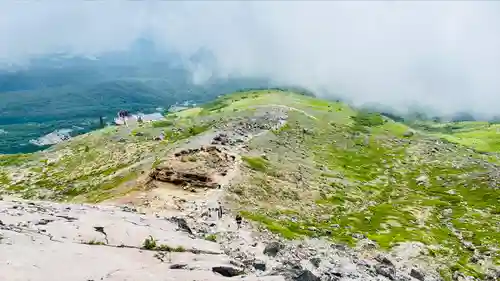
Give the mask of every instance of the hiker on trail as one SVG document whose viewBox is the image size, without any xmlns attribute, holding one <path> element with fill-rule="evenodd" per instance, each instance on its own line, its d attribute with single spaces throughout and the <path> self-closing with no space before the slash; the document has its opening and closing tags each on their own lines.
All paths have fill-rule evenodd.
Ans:
<svg viewBox="0 0 500 281">
<path fill-rule="evenodd" d="M 242 221 L 242 219 L 241 215 L 237 214 L 239 215 L 236 215 L 237 230 L 238 229 L 240 229 Z"/>
<path fill-rule="evenodd" d="M 218 218 L 221 219 L 222 217 L 223 212 L 222 211 L 222 206 L 220 202 L 217 204 L 219 205 L 218 208 Z"/>
</svg>

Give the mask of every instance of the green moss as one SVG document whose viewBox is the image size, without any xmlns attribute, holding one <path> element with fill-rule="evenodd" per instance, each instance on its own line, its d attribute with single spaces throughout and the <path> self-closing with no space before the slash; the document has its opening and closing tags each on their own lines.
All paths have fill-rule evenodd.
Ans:
<svg viewBox="0 0 500 281">
<path fill-rule="evenodd" d="M 29 154 L 12 154 L 4 155 L 0 154 L 0 166 L 19 166 L 23 164 L 32 159 L 33 156 Z"/>
<path fill-rule="evenodd" d="M 10 184 L 10 178 L 8 174 L 6 172 L 0 171 L 0 188 L 2 184 L 3 185 L 5 186 L 9 184 Z"/>
<path fill-rule="evenodd" d="M 213 234 L 209 234 L 205 236 L 205 240 L 213 242 L 216 242 L 217 240 L 217 235 Z"/>
<path fill-rule="evenodd" d="M 499 137 L 500 125 L 496 124 L 492 124 L 485 122 L 470 121 L 468 122 L 434 123 L 424 122 L 417 122 L 411 125 L 417 128 L 442 138 L 450 142 L 470 147 L 481 152 L 500 152 L 500 139 Z"/>
<path fill-rule="evenodd" d="M 356 115 L 351 118 L 355 121 L 354 126 L 360 127 L 361 126 L 372 127 L 382 125 L 385 123 L 384 119 L 381 114 L 373 112 L 367 112 L 361 111 Z"/>
<path fill-rule="evenodd" d="M 205 115 L 210 114 L 210 113 L 224 108 L 228 106 L 228 100 L 225 98 L 227 97 L 221 97 L 211 102 L 207 103 L 202 106 L 202 110 L 200 113 L 201 115 Z"/>
<path fill-rule="evenodd" d="M 161 159 L 159 158 L 155 158 L 154 162 L 152 164 L 152 169 L 156 168 L 161 162 Z"/>
<path fill-rule="evenodd" d="M 186 250 L 185 248 L 181 246 L 173 247 L 170 246 L 165 244 L 158 244 L 157 240 L 154 237 L 150 236 L 149 237 L 145 239 L 143 243 L 142 248 L 146 250 L 156 251 L 177 252 L 185 252 Z"/>
<path fill-rule="evenodd" d="M 84 244 L 91 245 L 107 245 L 104 242 L 98 241 L 94 239 L 86 242 L 84 242 Z"/>
<path fill-rule="evenodd" d="M 251 168 L 254 170 L 258 171 L 263 172 L 267 171 L 269 167 L 269 162 L 261 157 L 254 157 L 246 156 L 242 156 L 242 160 Z"/>
<path fill-rule="evenodd" d="M 65 195 L 70 197 L 73 196 L 85 194 L 86 201 L 94 203 L 98 203 L 111 198 L 115 195 L 114 190 L 123 184 L 129 181 L 136 179 L 138 175 L 139 175 L 137 171 L 131 171 L 131 172 L 121 175 L 115 177 L 105 182 L 93 187 L 82 188 L 77 190 L 76 194 Z M 88 189 L 91 189 L 90 193 Z"/>
<path fill-rule="evenodd" d="M 291 230 L 287 227 L 282 225 L 279 221 L 275 220 L 272 219 L 264 215 L 260 215 L 255 213 L 247 212 L 243 211 L 245 212 L 242 212 L 242 216 L 250 220 L 256 221 L 262 223 L 265 227 L 271 231 L 271 232 L 280 234 L 282 236 L 287 239 L 294 239 L 299 237 L 299 234 Z"/>
<path fill-rule="evenodd" d="M 19 185 L 13 185 L 7 186 L 6 190 L 16 192 L 20 192 L 26 189 L 26 186 L 21 185 L 17 184 Z"/>
<path fill-rule="evenodd" d="M 170 127 L 174 125 L 174 122 L 170 120 L 159 120 L 161 121 L 156 121 L 152 122 L 152 126 L 153 128 L 157 128 Z"/>
<path fill-rule="evenodd" d="M 156 239 L 155 239 L 151 236 L 144 240 L 143 245 L 142 244 L 143 249 L 149 250 L 153 250 L 157 248 L 157 243 Z"/>
<path fill-rule="evenodd" d="M 188 132 L 189 136 L 194 136 L 202 133 L 206 131 L 210 128 L 210 125 L 203 125 L 199 126 L 196 125 L 189 127 Z"/>
</svg>

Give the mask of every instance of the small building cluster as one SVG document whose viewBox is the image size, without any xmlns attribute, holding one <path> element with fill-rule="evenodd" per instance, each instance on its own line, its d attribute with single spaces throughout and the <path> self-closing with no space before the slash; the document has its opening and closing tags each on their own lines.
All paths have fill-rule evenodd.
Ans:
<svg viewBox="0 0 500 281">
<path fill-rule="evenodd" d="M 139 113 L 135 114 L 130 114 L 128 111 L 124 110 L 120 110 L 117 115 L 118 115 L 114 120 L 114 124 L 120 126 L 120 125 L 124 125 L 128 126 L 128 124 L 133 123 L 146 123 L 154 121 L 163 120 L 164 116 L 160 113 L 159 112 L 148 114 Z"/>
</svg>

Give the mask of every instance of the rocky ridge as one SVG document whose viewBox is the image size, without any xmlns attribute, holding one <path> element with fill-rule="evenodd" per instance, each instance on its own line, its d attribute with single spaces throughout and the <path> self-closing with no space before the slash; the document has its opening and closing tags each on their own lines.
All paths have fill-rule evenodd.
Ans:
<svg viewBox="0 0 500 281">
<path fill-rule="evenodd" d="M 344 246 L 317 239 L 301 241 L 286 241 L 266 231 L 256 232 L 248 222 L 238 230 L 229 213 L 219 220 L 191 212 L 168 217 L 143 213 L 131 207 L 81 204 L 65 204 L 4 198 L 0 203 L 1 214 L 0 231 L 0 271 L 12 281 L 37 280 L 214 280 L 228 280 L 232 277 L 242 280 L 410 280 L 440 280 L 435 276 L 423 272 L 416 267 L 408 267 L 407 262 L 397 262 L 390 257 L 378 256 L 373 259 L 362 258 L 354 250 L 350 250 Z M 207 239 L 208 235 L 216 235 L 215 239 Z M 61 269 L 60 264 L 71 270 Z"/>
</svg>

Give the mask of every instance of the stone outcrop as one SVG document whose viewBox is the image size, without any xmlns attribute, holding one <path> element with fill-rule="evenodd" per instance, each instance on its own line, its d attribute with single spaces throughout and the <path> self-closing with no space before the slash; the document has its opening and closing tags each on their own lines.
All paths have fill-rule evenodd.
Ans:
<svg viewBox="0 0 500 281">
<path fill-rule="evenodd" d="M 223 253 L 217 243 L 198 238 L 185 231 L 178 231 L 179 220 L 162 217 L 150 216 L 119 207 L 107 206 L 76 205 L 42 202 L 11 201 L 0 201 L 0 270 L 3 280 L 16 281 L 31 280 L 35 281 L 100 280 L 116 281 L 131 280 L 155 281 L 160 280 L 205 280 L 209 281 L 226 280 L 229 275 L 240 275 L 238 280 L 257 281 L 284 281 L 283 277 L 278 276 L 260 277 L 235 268 L 231 263 L 231 258 Z M 145 249 L 144 240 L 150 237 L 154 239 L 155 248 Z"/>
<path fill-rule="evenodd" d="M 186 186 L 204 188 L 218 188 L 219 186 L 217 179 L 226 175 L 234 163 L 236 157 L 215 146 L 203 146 L 199 148 L 184 149 L 177 152 L 172 156 L 166 159 L 158 166 L 151 171 L 149 175 L 151 180 L 170 183 L 180 186 Z"/>
</svg>

